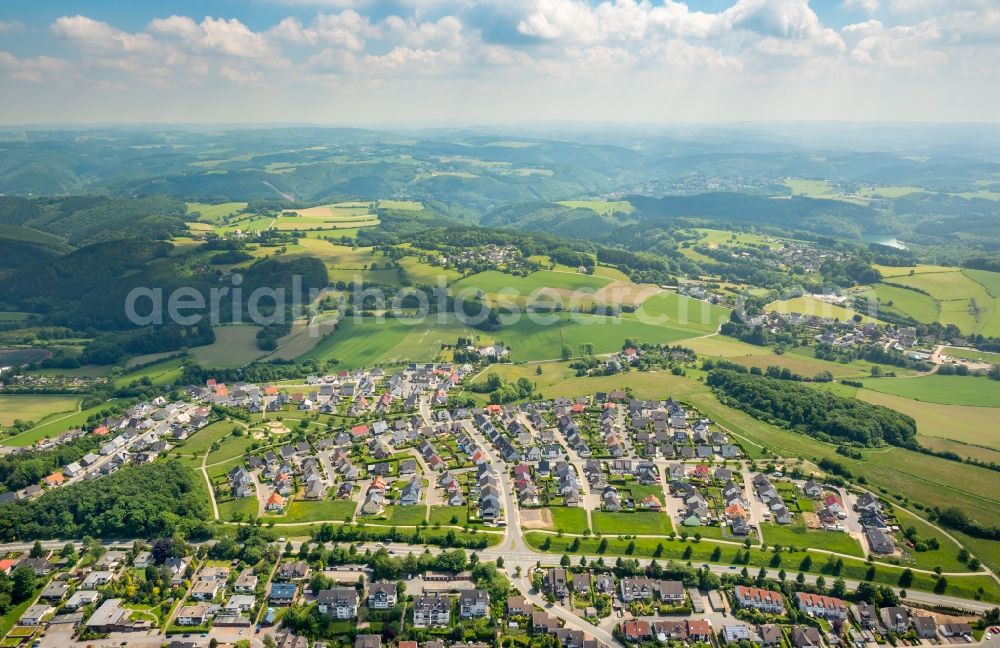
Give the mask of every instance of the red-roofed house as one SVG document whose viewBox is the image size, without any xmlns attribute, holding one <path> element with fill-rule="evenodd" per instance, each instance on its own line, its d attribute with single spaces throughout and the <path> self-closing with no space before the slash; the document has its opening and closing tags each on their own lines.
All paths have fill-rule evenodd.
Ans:
<svg viewBox="0 0 1000 648">
<path fill-rule="evenodd" d="M 62 472 L 55 472 L 45 477 L 45 482 L 48 487 L 53 487 L 61 485 L 65 482 L 65 478 Z"/>
<path fill-rule="evenodd" d="M 351 430 L 352 435 L 356 438 L 362 437 L 368 434 L 369 430 L 369 426 L 365 424 L 361 424 L 352 427 Z"/>
<path fill-rule="evenodd" d="M 270 511 L 280 511 L 284 509 L 285 499 L 281 495 L 276 492 L 273 492 L 266 503 L 265 508 Z"/>
<path fill-rule="evenodd" d="M 0 562 L 0 573 L 10 574 L 18 560 L 19 559 L 2 559 Z"/>
<path fill-rule="evenodd" d="M 635 642 L 639 642 L 647 639 L 652 636 L 651 627 L 649 621 L 639 620 L 630 620 L 622 623 L 622 631 L 623 635 L 628 641 Z"/>
</svg>

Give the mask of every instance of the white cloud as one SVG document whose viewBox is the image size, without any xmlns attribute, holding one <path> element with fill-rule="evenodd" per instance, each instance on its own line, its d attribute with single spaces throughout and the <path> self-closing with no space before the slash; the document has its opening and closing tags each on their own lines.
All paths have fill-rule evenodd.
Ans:
<svg viewBox="0 0 1000 648">
<path fill-rule="evenodd" d="M 229 19 L 206 17 L 199 23 L 195 23 L 190 17 L 174 15 L 163 19 L 155 19 L 147 26 L 150 32 L 163 36 L 178 38 L 184 48 L 190 51 L 201 52 L 212 51 L 233 57 L 277 61 L 277 52 L 267 41 L 264 36 L 251 30 L 236 18 Z"/>
<path fill-rule="evenodd" d="M 52 24 L 51 28 L 54 33 L 73 42 L 78 45 L 92 51 L 120 51 L 126 53 L 138 53 L 149 52 L 155 49 L 156 45 L 150 35 L 145 33 L 134 34 L 117 29 L 102 21 L 97 21 L 82 15 L 60 17 Z"/>
<path fill-rule="evenodd" d="M 853 60 L 864 65 L 878 65 L 890 67 L 928 68 L 948 63 L 948 57 L 944 52 L 934 48 L 942 36 L 936 26 L 927 21 L 914 26 L 904 26 L 888 27 L 878 20 L 870 20 L 865 22 L 846 26 L 843 30 L 846 38 L 854 42 L 850 55 Z"/>
<path fill-rule="evenodd" d="M 69 62 L 63 59 L 46 56 L 41 56 L 33 58 L 19 58 L 8 52 L 0 51 L 0 66 L 11 78 L 22 81 L 41 82 L 46 80 L 53 74 L 62 73 L 69 69 Z"/>
<path fill-rule="evenodd" d="M 843 0 L 842 5 L 843 8 L 848 11 L 863 11 L 869 13 L 875 13 L 880 7 L 880 0 Z"/>
</svg>

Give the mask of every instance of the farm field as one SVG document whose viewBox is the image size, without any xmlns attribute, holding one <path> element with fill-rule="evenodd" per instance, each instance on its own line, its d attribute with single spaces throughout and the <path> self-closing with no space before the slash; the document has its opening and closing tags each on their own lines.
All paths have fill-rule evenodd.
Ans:
<svg viewBox="0 0 1000 648">
<path fill-rule="evenodd" d="M 864 557 L 864 553 L 859 542 L 846 533 L 837 531 L 813 530 L 808 529 L 800 523 L 796 525 L 781 525 L 770 522 L 763 522 L 761 528 L 764 540 L 770 545 L 780 544 L 784 548 L 791 546 L 799 548 L 807 547 L 855 556 Z"/>
<path fill-rule="evenodd" d="M 886 310 L 891 313 L 895 313 L 910 317 L 920 322 L 929 323 L 937 321 L 939 310 L 939 304 L 934 298 L 926 294 L 904 288 L 882 283 L 874 285 L 870 290 L 856 294 L 866 297 L 873 294 L 878 299 L 878 308 Z"/>
<path fill-rule="evenodd" d="M 575 209 L 580 208 L 589 209 L 601 215 L 614 215 L 615 213 L 632 214 L 635 210 L 634 206 L 628 201 L 583 200 L 568 200 L 559 202 L 559 204 Z"/>
<path fill-rule="evenodd" d="M 623 534 L 636 535 L 667 535 L 672 529 L 671 519 L 666 513 L 650 511 L 622 512 L 593 511 L 591 515 L 595 533 L 606 535 L 619 535 Z"/>
<path fill-rule="evenodd" d="M 926 272 L 890 278 L 888 282 L 923 290 L 940 303 L 939 322 L 955 324 L 964 333 L 971 334 L 996 335 L 1000 334 L 1000 314 L 998 314 L 998 298 L 987 291 L 987 285 L 996 289 L 993 273 L 981 273 L 972 278 L 966 270 L 958 271 Z"/>
<path fill-rule="evenodd" d="M 75 412 L 80 405 L 80 397 L 76 395 L 20 394 L 0 394 L 0 426 L 11 426 L 15 420 L 40 422 L 49 417 L 64 413 Z"/>
<path fill-rule="evenodd" d="M 216 341 L 209 345 L 194 347 L 190 350 L 190 354 L 198 364 L 204 367 L 233 368 L 242 366 L 264 355 L 263 351 L 256 346 L 256 334 L 260 327 L 252 325 L 215 326 Z"/>
<path fill-rule="evenodd" d="M 376 215 L 371 211 L 369 203 L 348 202 L 346 203 L 334 203 L 296 210 L 287 209 L 282 211 L 281 215 L 274 221 L 273 228 L 279 230 L 310 229 L 330 229 L 368 227 L 377 225 L 379 221 Z"/>
<path fill-rule="evenodd" d="M 377 204 L 379 208 L 406 211 L 418 211 L 423 209 L 423 204 L 418 201 L 383 200 L 379 200 Z"/>
<path fill-rule="evenodd" d="M 943 355 L 975 361 L 981 361 L 993 364 L 1000 364 L 1000 353 L 982 351 L 977 349 L 954 347 L 945 347 L 942 351 Z"/>
<path fill-rule="evenodd" d="M 305 318 L 297 320 L 293 323 L 290 334 L 278 339 L 278 348 L 267 356 L 266 360 L 292 360 L 309 352 L 329 333 L 336 329 L 337 317 L 334 313 L 315 315 L 311 327 Z"/>
<path fill-rule="evenodd" d="M 661 292 L 646 299 L 637 309 L 636 313 L 638 317 L 648 316 L 667 324 L 705 333 L 715 333 L 721 324 L 728 319 L 730 313 L 729 309 L 706 302 L 672 292 Z"/>
<path fill-rule="evenodd" d="M 521 277 L 497 271 L 487 271 L 466 277 L 454 283 L 451 292 L 457 294 L 462 291 L 473 291 L 466 294 L 473 294 L 477 291 L 493 297 L 502 290 L 510 294 L 509 301 L 517 302 L 517 297 L 525 298 L 536 291 L 548 289 L 570 293 L 583 290 L 593 293 L 612 282 L 606 278 L 583 274 L 543 270 Z M 571 294 L 563 294 L 568 298 Z"/>
<path fill-rule="evenodd" d="M 440 281 L 445 285 L 451 284 L 461 278 L 462 274 L 454 269 L 435 266 L 422 262 L 417 257 L 407 256 L 398 261 L 414 285 L 421 285 L 438 286 Z"/>
<path fill-rule="evenodd" d="M 862 362 L 841 363 L 822 360 L 797 353 L 787 352 L 782 354 L 768 353 L 768 347 L 757 347 L 759 352 L 751 356 L 740 356 L 728 358 L 730 361 L 743 366 L 765 369 L 769 366 L 775 366 L 786 368 L 795 373 L 808 377 L 812 377 L 823 371 L 828 371 L 836 378 L 869 375 L 869 364 Z"/>
<path fill-rule="evenodd" d="M 173 358 L 127 373 L 114 380 L 116 388 L 126 387 L 135 381 L 140 381 L 145 378 L 149 379 L 153 385 L 162 386 L 171 384 L 181 378 L 183 372 L 184 358 Z"/>
<path fill-rule="evenodd" d="M 198 221 L 217 224 L 221 223 L 224 219 L 246 208 L 247 202 L 228 202 L 217 204 L 213 204 L 194 202 L 189 202 L 187 205 L 187 213 L 191 214 L 197 211 L 200 215 Z"/>
<path fill-rule="evenodd" d="M 1000 448 L 1000 430 L 997 429 L 996 422 L 1000 416 L 1000 408 L 962 405 L 952 405 L 918 401 L 897 395 L 862 389 L 856 394 L 859 398 L 868 402 L 885 406 L 913 417 L 917 424 L 918 438 L 937 437 L 989 448 Z M 866 379 L 865 386 L 875 381 Z M 961 421 L 962 425 L 956 425 L 956 421 Z M 923 378 L 905 380 L 923 380 Z"/>
<path fill-rule="evenodd" d="M 779 245 L 772 237 L 758 234 L 706 228 L 697 228 L 693 230 L 703 237 L 695 243 L 711 246 L 730 245 L 764 245 L 774 249 Z"/>
<path fill-rule="evenodd" d="M 51 438 L 74 427 L 80 427 L 86 424 L 89 417 L 102 411 L 107 407 L 107 403 L 105 403 L 73 414 L 53 416 L 46 422 L 22 433 L 2 440 L 3 445 L 18 447 L 30 446 L 42 438 Z"/>
<path fill-rule="evenodd" d="M 846 321 L 860 314 L 863 323 L 878 321 L 868 315 L 845 307 L 825 302 L 810 296 L 801 296 L 795 298 L 775 301 L 766 305 L 765 309 L 783 314 L 798 313 L 805 315 L 836 319 L 840 321 Z"/>
<path fill-rule="evenodd" d="M 952 266 L 943 266 L 923 264 L 917 264 L 914 266 L 896 266 L 874 265 L 873 267 L 885 278 L 893 278 L 919 274 L 949 272 L 959 272 L 960 268 Z"/>
<path fill-rule="evenodd" d="M 628 283 L 632 280 L 623 272 L 613 267 L 601 265 L 597 265 L 594 270 L 593 275 L 599 277 L 607 278 L 619 282 Z"/>
<path fill-rule="evenodd" d="M 20 322 L 26 320 L 30 313 L 14 311 L 0 311 L 0 322 L 6 323 L 9 322 Z"/>
<path fill-rule="evenodd" d="M 868 389 L 913 400 L 948 405 L 959 405 L 1000 408 L 1000 383 L 983 376 L 951 376 L 932 374 L 930 375 L 904 379 L 890 378 L 866 379 L 863 384 Z M 964 419 L 953 419 L 953 421 L 964 421 Z"/>
<path fill-rule="evenodd" d="M 769 354 L 773 352 L 770 348 L 750 344 L 737 339 L 721 335 L 715 335 L 686 341 L 683 345 L 695 351 L 699 356 L 703 355 L 730 358 L 741 356 L 752 356 L 758 354 Z"/>
</svg>

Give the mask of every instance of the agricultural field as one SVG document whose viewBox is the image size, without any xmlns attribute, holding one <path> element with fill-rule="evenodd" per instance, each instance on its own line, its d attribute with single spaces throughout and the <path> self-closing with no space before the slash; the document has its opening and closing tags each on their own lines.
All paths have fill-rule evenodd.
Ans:
<svg viewBox="0 0 1000 648">
<path fill-rule="evenodd" d="M 413 284 L 435 286 L 440 284 L 449 285 L 462 277 L 462 273 L 452 268 L 447 268 L 431 265 L 411 256 L 406 256 L 398 261 Z"/>
<path fill-rule="evenodd" d="M 898 276 L 887 279 L 889 283 L 915 288 L 926 292 L 940 304 L 939 321 L 946 324 L 954 324 L 965 333 L 992 336 L 1000 335 L 1000 312 L 998 312 L 998 297 L 989 290 L 1000 292 L 1000 273 L 993 273 L 978 271 L 948 269 L 940 272 L 919 272 L 912 275 Z"/>
<path fill-rule="evenodd" d="M 419 211 L 423 209 L 423 204 L 418 201 L 383 200 L 379 200 L 377 204 L 379 208 L 406 211 Z"/>
<path fill-rule="evenodd" d="M 264 355 L 263 351 L 256 346 L 256 334 L 260 327 L 252 325 L 231 325 L 215 327 L 216 341 L 209 345 L 201 346 L 190 349 L 190 354 L 198 364 L 204 367 L 233 368 L 242 366 Z"/>
<path fill-rule="evenodd" d="M 266 356 L 265 360 L 291 360 L 308 353 L 328 334 L 335 330 L 338 319 L 337 315 L 330 313 L 325 313 L 314 316 L 310 323 L 304 318 L 295 321 L 292 325 L 291 332 L 278 340 L 278 348 Z"/>
<path fill-rule="evenodd" d="M 937 539 L 939 543 L 939 548 L 925 551 L 916 551 L 908 547 L 904 548 L 911 557 L 911 561 L 904 561 L 905 564 L 911 564 L 917 568 L 932 569 L 939 567 L 945 572 L 957 572 L 968 571 L 967 565 L 958 560 L 959 546 L 939 530 L 915 515 L 904 509 L 895 506 L 893 512 L 902 531 L 912 526 L 916 531 L 918 538 L 922 540 Z M 896 538 L 898 543 L 902 538 L 902 534 L 898 534 Z"/>
<path fill-rule="evenodd" d="M 822 301 L 810 296 L 801 296 L 795 298 L 771 302 L 765 306 L 766 310 L 783 314 L 798 313 L 805 315 L 836 319 L 840 321 L 846 321 L 851 319 L 856 315 L 860 315 L 864 323 L 878 321 L 866 314 L 841 306 Z"/>
<path fill-rule="evenodd" d="M 0 323 L 22 322 L 27 319 L 30 313 L 14 311 L 0 311 Z"/>
<path fill-rule="evenodd" d="M 951 405 L 919 401 L 892 394 L 863 389 L 858 391 L 858 397 L 868 402 L 885 406 L 913 417 L 917 424 L 918 438 L 921 443 L 934 447 L 931 439 L 945 439 L 973 446 L 981 446 L 992 455 L 992 460 L 1000 460 L 1000 452 L 994 450 L 1000 446 L 1000 430 L 997 430 L 996 422 L 1000 416 L 1000 408 L 963 405 Z M 969 453 L 971 447 L 961 451 L 955 449 L 960 455 Z M 876 381 L 866 379 L 865 385 Z M 905 380 L 925 380 L 923 378 Z"/>
<path fill-rule="evenodd" d="M 693 230 L 702 237 L 693 243 L 715 247 L 729 245 L 744 245 L 765 246 L 776 250 L 781 244 L 773 237 L 757 234 L 705 228 L 697 228 Z"/>
<path fill-rule="evenodd" d="M 42 438 L 52 438 L 72 428 L 84 426 L 89 417 L 102 411 L 107 407 L 106 403 L 71 414 L 62 414 L 54 416 L 45 422 L 31 429 L 11 437 L 2 440 L 3 445 L 18 447 L 24 447 L 32 445 Z"/>
<path fill-rule="evenodd" d="M 943 266 L 923 264 L 917 264 L 913 266 L 894 266 L 876 265 L 872 266 L 881 274 L 883 278 L 893 278 L 920 274 L 950 272 L 959 272 L 960 268 L 949 266 Z"/>
<path fill-rule="evenodd" d="M 903 379 L 893 378 L 865 379 L 864 384 L 865 388 L 876 391 L 918 401 L 951 405 L 963 405 L 995 408 L 1000 407 L 1000 383 L 983 376 L 950 376 L 933 374 L 931 375 Z"/>
<path fill-rule="evenodd" d="M 853 294 L 862 297 L 876 296 L 878 303 L 878 308 L 886 310 L 891 313 L 909 317 L 923 323 L 936 322 L 939 314 L 939 303 L 931 296 L 917 291 L 887 284 L 879 283 L 866 290 Z"/>
<path fill-rule="evenodd" d="M 594 301 L 594 294 L 611 283 L 610 279 L 584 274 L 542 270 L 522 277 L 496 271 L 488 271 L 469 276 L 454 283 L 451 288 L 451 293 L 455 295 L 462 293 L 473 296 L 478 293 L 482 293 L 494 299 L 502 291 L 509 295 L 505 299 L 512 303 L 526 303 L 528 296 L 536 292 L 561 298 L 576 297 L 581 300 Z"/>
<path fill-rule="evenodd" d="M 559 201 L 559 204 L 575 209 L 580 208 L 589 209 L 603 216 L 609 216 L 620 213 L 623 214 L 631 214 L 635 212 L 634 206 L 628 201 L 583 200 L 567 200 L 565 201 Z"/>
<path fill-rule="evenodd" d="M 22 394 L 0 394 L 0 426 L 11 426 L 15 420 L 41 422 L 50 417 L 65 413 L 76 412 L 80 404 L 80 397 L 75 395 Z"/>
<path fill-rule="evenodd" d="M 198 220 L 205 223 L 220 224 L 227 218 L 247 208 L 247 202 L 227 202 L 219 204 L 212 204 L 193 202 L 187 203 L 187 211 L 188 215 L 198 212 L 199 216 Z"/>
<path fill-rule="evenodd" d="M 743 366 L 764 369 L 770 366 L 776 366 L 788 369 L 794 373 L 807 377 L 812 377 L 823 371 L 828 371 L 836 378 L 863 376 L 870 375 L 870 364 L 859 361 L 848 363 L 841 363 L 822 360 L 803 354 L 788 352 L 781 354 L 774 353 L 765 347 L 757 347 L 757 353 L 749 356 L 738 356 L 729 358 L 730 361 Z"/>
<path fill-rule="evenodd" d="M 661 292 L 646 299 L 636 311 L 636 315 L 640 317 L 647 316 L 667 324 L 705 333 L 715 333 L 721 324 L 729 318 L 730 310 L 723 307 L 672 292 Z"/>
<path fill-rule="evenodd" d="M 144 367 L 117 377 L 114 381 L 116 388 L 126 387 L 135 381 L 140 381 L 147 378 L 156 386 L 163 386 L 172 384 L 181 378 L 186 358 L 173 358 Z"/>
<path fill-rule="evenodd" d="M 372 211 L 370 203 L 352 202 L 345 203 L 335 203 L 295 210 L 285 209 L 271 227 L 280 230 L 315 229 L 332 230 L 346 228 L 371 227 L 378 224 L 378 216 Z"/>
</svg>

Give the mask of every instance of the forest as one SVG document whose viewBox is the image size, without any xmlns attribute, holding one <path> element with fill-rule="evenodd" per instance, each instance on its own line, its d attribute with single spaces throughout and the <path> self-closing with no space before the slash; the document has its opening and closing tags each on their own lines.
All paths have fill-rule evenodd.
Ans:
<svg viewBox="0 0 1000 648">
<path fill-rule="evenodd" d="M 708 373 L 707 384 L 713 388 L 721 401 L 745 411 L 757 418 L 783 425 L 821 439 L 837 442 L 850 442 L 869 447 L 877 447 L 885 444 L 906 447 L 916 447 L 916 423 L 911 417 L 894 410 L 793 382 L 725 369 L 714 369 Z"/>
</svg>

